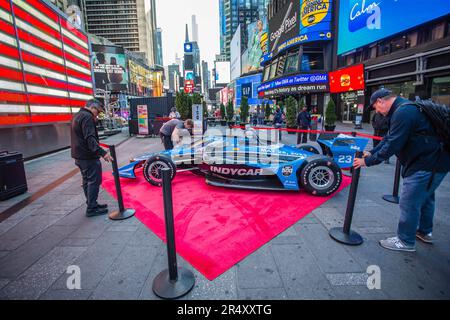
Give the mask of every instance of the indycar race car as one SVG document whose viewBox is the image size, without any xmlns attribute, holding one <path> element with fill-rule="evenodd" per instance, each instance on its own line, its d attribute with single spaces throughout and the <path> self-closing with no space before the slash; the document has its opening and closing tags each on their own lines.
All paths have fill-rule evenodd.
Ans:
<svg viewBox="0 0 450 320">
<path fill-rule="evenodd" d="M 151 185 L 162 186 L 162 181 L 159 170 L 163 168 L 170 168 L 172 180 L 178 171 L 188 171 L 206 177 L 206 183 L 215 186 L 249 189 L 280 190 L 296 190 L 303 189 L 314 195 L 325 196 L 331 194 L 339 188 L 342 180 L 342 170 L 351 168 L 356 151 L 363 151 L 369 139 L 339 134 L 321 134 L 318 139 L 322 154 L 314 146 L 308 145 L 289 146 L 279 143 L 273 144 L 269 141 L 261 140 L 254 130 L 247 130 L 242 136 L 205 136 L 191 143 L 178 146 L 173 149 L 159 152 L 146 154 L 132 159 L 130 163 L 119 169 L 119 176 L 126 178 L 136 178 L 135 170 L 141 167 L 145 178 Z"/>
</svg>

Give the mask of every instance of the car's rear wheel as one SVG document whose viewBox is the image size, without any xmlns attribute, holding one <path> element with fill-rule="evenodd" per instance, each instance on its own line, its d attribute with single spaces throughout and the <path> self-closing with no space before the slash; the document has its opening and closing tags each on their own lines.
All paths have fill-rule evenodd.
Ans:
<svg viewBox="0 0 450 320">
<path fill-rule="evenodd" d="M 162 177 L 159 171 L 164 168 L 169 168 L 172 181 L 176 174 L 176 166 L 171 159 L 161 156 L 157 155 L 149 158 L 145 163 L 143 167 L 143 171 L 144 177 L 146 181 L 155 186 L 162 186 Z"/>
<path fill-rule="evenodd" d="M 318 149 L 311 145 L 307 144 L 301 144 L 303 145 L 298 145 L 297 148 L 301 150 L 303 150 L 316 154 L 320 154 L 320 151 Z"/>
<path fill-rule="evenodd" d="M 305 164 L 301 170 L 299 177 L 299 180 L 301 187 L 311 194 L 319 196 L 326 196 L 331 194 L 338 189 L 342 181 L 342 172 L 338 165 L 331 159 L 327 157 L 319 157 L 315 156 L 305 160 Z"/>
</svg>

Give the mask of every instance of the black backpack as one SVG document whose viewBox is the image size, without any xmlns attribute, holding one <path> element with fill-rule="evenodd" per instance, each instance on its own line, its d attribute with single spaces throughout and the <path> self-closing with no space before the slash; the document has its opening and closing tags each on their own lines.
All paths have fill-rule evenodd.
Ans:
<svg viewBox="0 0 450 320">
<path fill-rule="evenodd" d="M 418 100 L 414 102 L 403 103 L 406 104 L 413 104 L 417 106 L 426 116 L 431 123 L 435 130 L 438 137 L 442 144 L 444 150 L 450 153 L 450 108 L 445 105 L 435 103 L 431 100 Z"/>
</svg>

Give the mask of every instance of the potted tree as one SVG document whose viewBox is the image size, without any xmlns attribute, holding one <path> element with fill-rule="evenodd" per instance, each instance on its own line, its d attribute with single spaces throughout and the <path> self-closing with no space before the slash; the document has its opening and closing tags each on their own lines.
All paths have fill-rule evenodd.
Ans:
<svg viewBox="0 0 450 320">
<path fill-rule="evenodd" d="M 286 125 L 288 129 L 296 129 L 297 108 L 297 103 L 296 99 L 291 96 L 290 96 L 285 100 L 286 112 Z M 288 131 L 289 134 L 295 134 L 295 132 Z"/>
<path fill-rule="evenodd" d="M 228 126 L 233 126 L 235 125 L 235 121 L 233 121 L 234 113 L 234 106 L 232 101 L 229 101 L 227 105 L 226 110 L 227 122 Z"/>
<path fill-rule="evenodd" d="M 330 100 L 327 105 L 325 113 L 325 130 L 328 131 L 334 131 L 336 126 L 336 122 L 337 118 L 336 117 L 336 113 L 335 108 L 336 110 L 335 104 L 332 98 L 330 98 Z"/>
<path fill-rule="evenodd" d="M 244 127 L 248 122 L 249 108 L 248 100 L 248 97 L 243 96 L 241 102 L 241 115 L 240 113 L 241 119 L 241 123 Z"/>
<path fill-rule="evenodd" d="M 220 114 L 221 120 L 220 122 L 221 126 L 226 126 L 226 116 L 225 107 L 223 103 L 221 103 L 220 106 Z"/>
</svg>

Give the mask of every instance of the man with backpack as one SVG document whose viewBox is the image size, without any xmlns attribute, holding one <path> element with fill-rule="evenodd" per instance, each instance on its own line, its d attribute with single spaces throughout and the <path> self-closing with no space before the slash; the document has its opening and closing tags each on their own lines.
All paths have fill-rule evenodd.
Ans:
<svg viewBox="0 0 450 320">
<path fill-rule="evenodd" d="M 376 111 L 389 118 L 389 132 L 375 148 L 369 152 L 365 151 L 362 159 L 354 158 L 354 168 L 377 165 L 384 161 L 393 155 L 397 156 L 402 166 L 403 185 L 400 200 L 400 218 L 397 231 L 397 236 L 380 241 L 380 245 L 387 249 L 399 251 L 415 251 L 415 242 L 416 238 L 430 245 L 433 241 L 432 236 L 433 220 L 435 208 L 435 191 L 439 186 L 450 169 L 450 151 L 449 119 L 450 111 L 444 106 L 436 105 L 429 101 L 419 101 L 413 102 L 397 96 L 385 88 L 374 91 L 370 99 L 370 105 L 374 107 Z"/>
</svg>

